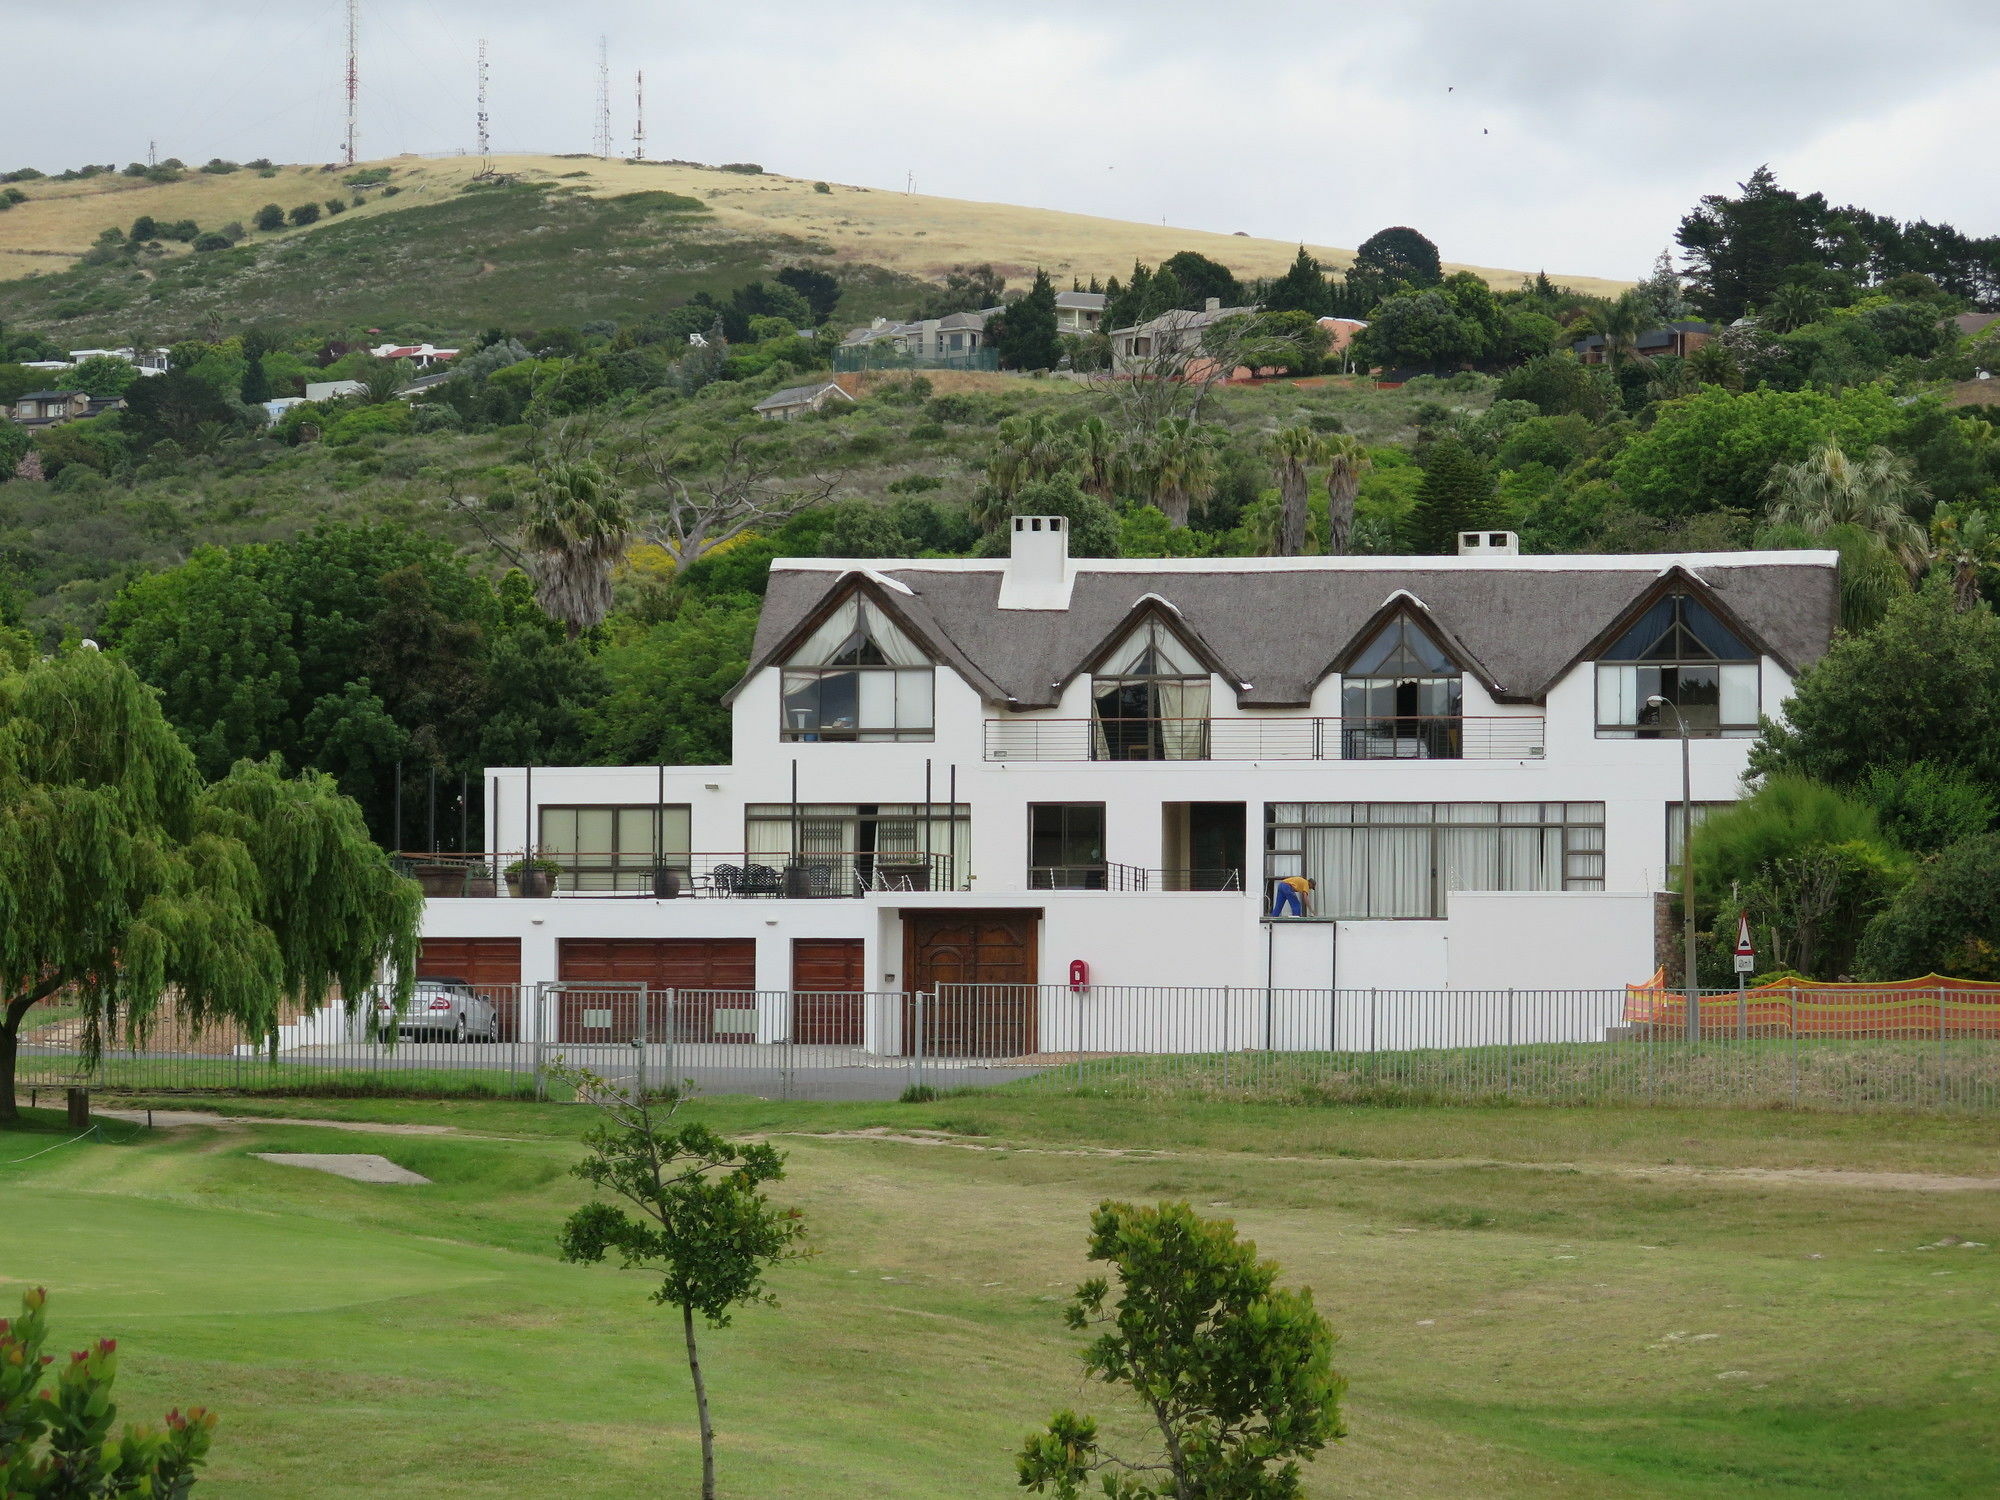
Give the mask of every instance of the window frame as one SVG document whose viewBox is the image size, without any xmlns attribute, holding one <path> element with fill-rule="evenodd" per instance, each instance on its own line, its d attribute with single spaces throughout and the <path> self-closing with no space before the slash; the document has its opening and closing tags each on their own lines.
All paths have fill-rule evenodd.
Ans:
<svg viewBox="0 0 2000 1500">
<path fill-rule="evenodd" d="M 1107 889 L 1109 868 L 1107 852 L 1108 809 L 1104 801 L 1066 800 L 1028 803 L 1026 807 L 1028 888 L 1035 890 Z M 1097 818 L 1096 840 L 1097 854 L 1096 859 L 1051 865 L 1039 862 L 1037 815 L 1046 811 L 1064 815 L 1066 826 L 1068 813 L 1094 810 Z M 1073 835 L 1071 829 L 1064 825 L 1057 837 L 1066 843 Z M 1075 878 L 1065 878 L 1069 872 L 1074 872 Z"/>
<path fill-rule="evenodd" d="M 563 873 L 571 890 L 648 891 L 655 868 L 672 869 L 686 881 L 692 870 L 692 805 L 688 803 L 541 803 L 536 805 L 536 855 L 568 864 Z M 580 814 L 610 813 L 614 848 L 607 850 L 570 849 L 552 852 L 549 825 L 550 813 L 572 816 L 572 843 L 580 841 Z M 624 849 L 622 842 L 627 813 L 644 814 L 650 831 L 643 848 Z M 670 843 L 670 815 L 681 814 L 682 848 L 660 847 Z"/>
<path fill-rule="evenodd" d="M 1594 734 L 1599 739 L 1672 740 L 1684 737 L 1691 739 L 1751 738 L 1759 734 L 1763 693 L 1763 653 L 1706 601 L 1685 587 L 1658 593 L 1625 620 L 1617 636 L 1605 646 L 1607 653 L 1625 642 L 1660 603 L 1671 603 L 1674 609 L 1653 644 L 1676 632 L 1712 653 L 1704 659 L 1685 651 L 1669 658 L 1604 654 L 1592 662 Z M 1643 700 L 1655 694 L 1640 692 L 1645 681 L 1636 674 L 1649 672 L 1678 674 L 1687 670 L 1714 671 L 1714 722 L 1691 722 L 1692 711 L 1707 705 L 1680 702 L 1678 681 L 1669 695 L 1665 681 L 1654 682 L 1655 691 L 1690 719 L 1655 711 L 1649 719 Z M 1685 618 L 1689 604 L 1700 610 L 1746 654 L 1728 657 L 1716 653 Z M 1746 690 L 1753 713 L 1749 720 L 1724 720 L 1724 703 Z M 1634 705 L 1630 722 L 1615 719 L 1628 695 Z M 1619 683 L 1618 673 L 1634 673 L 1629 693 Z M 1732 668 L 1738 671 L 1733 688 L 1727 675 Z"/>
<path fill-rule="evenodd" d="M 1099 654 L 1090 674 L 1091 759 L 1099 761 L 1189 761 L 1209 759 L 1214 672 L 1189 641 L 1156 611 L 1149 611 L 1122 631 L 1111 646 Z M 1148 650 L 1157 651 L 1162 635 L 1193 663 L 1196 670 L 1167 673 L 1106 672 L 1102 667 L 1123 655 L 1143 631 Z M 1168 685 L 1186 694 L 1199 688 L 1202 713 L 1193 715 L 1160 714 L 1160 690 Z M 1110 694 L 1124 694 L 1142 692 L 1147 713 L 1104 715 L 1101 702 Z M 1115 734 L 1107 726 L 1122 726 Z"/>
<path fill-rule="evenodd" d="M 936 662 L 934 656 L 876 599 L 859 589 L 840 598 L 804 635 L 786 660 L 777 664 L 780 743 L 925 743 L 936 738 Z M 852 604 L 857 606 L 855 633 L 866 637 L 880 654 L 883 645 L 873 636 L 870 611 L 912 651 L 925 656 L 923 664 L 883 662 L 799 662 L 815 632 Z M 892 723 L 863 723 L 864 701 L 881 696 L 866 689 L 865 680 L 870 674 L 891 674 L 888 695 Z M 847 722 L 829 723 L 824 701 L 828 683 L 852 678 L 852 705 Z M 796 700 L 810 691 L 810 707 L 797 706 Z M 811 723 L 795 723 L 795 715 L 810 713 Z"/>
<path fill-rule="evenodd" d="M 1466 667 L 1420 612 L 1401 606 L 1377 622 L 1344 657 L 1339 673 L 1342 760 L 1404 759 L 1462 759 Z M 1421 637 L 1454 671 L 1385 674 L 1379 670 L 1356 672 L 1354 667 L 1392 630 Z M 1366 698 L 1385 688 L 1399 699 L 1407 685 L 1419 696 L 1432 683 L 1443 687 L 1453 708 L 1442 714 L 1377 713 L 1365 708 L 1359 712 L 1351 711 L 1350 698 L 1358 693 Z"/>
</svg>

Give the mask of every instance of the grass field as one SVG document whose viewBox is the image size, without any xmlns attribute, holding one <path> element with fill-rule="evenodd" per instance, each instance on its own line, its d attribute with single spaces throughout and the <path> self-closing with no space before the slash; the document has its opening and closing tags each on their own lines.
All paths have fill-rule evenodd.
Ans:
<svg viewBox="0 0 2000 1500">
<path fill-rule="evenodd" d="M 1296 253 L 1293 242 L 1150 225 L 1016 205 L 991 204 L 833 184 L 822 194 L 811 181 L 773 174 L 746 176 L 702 167 L 549 156 L 492 158 L 492 169 L 603 201 L 660 190 L 695 199 L 708 209 L 710 255 L 685 255 L 680 270 L 697 276 L 717 254 L 727 263 L 761 245 L 906 277 L 935 278 L 956 264 L 992 263 L 1018 285 L 1042 265 L 1061 280 L 1126 274 L 1135 258 L 1154 263 L 1188 248 L 1213 256 L 1246 278 L 1279 274 Z M 346 172 L 287 165 L 268 178 L 247 170 L 221 176 L 196 173 L 169 185 L 118 176 L 24 184 L 28 199 L 0 217 L 0 281 L 63 271 L 107 228 L 125 229 L 142 214 L 164 221 L 192 219 L 206 229 L 251 220 L 259 207 L 355 196 L 341 184 Z M 264 250 L 334 237 L 355 225 L 455 203 L 484 163 L 472 157 L 431 160 L 404 156 L 362 166 L 389 167 L 397 194 L 366 193 L 368 201 L 341 216 L 251 241 Z M 477 266 L 480 250 L 534 235 L 542 220 L 525 213 L 499 236 L 453 240 L 417 219 L 394 230 L 450 266 L 454 249 Z M 567 268 L 568 296 L 612 293 L 637 269 L 628 255 L 605 255 Z M 1499 287 L 1511 288 L 1532 272 L 1448 263 L 1448 269 L 1472 269 Z M 1616 294 L 1626 283 L 1557 274 L 1556 279 L 1585 291 Z M 13 316 L 35 318 L 49 311 L 37 299 L 7 298 Z M 1330 267 L 1347 265 L 1352 249 L 1309 246 Z M 615 231 L 587 247 L 594 253 L 620 249 Z M 550 322 L 559 315 L 536 308 L 531 315 Z M 583 316 L 619 316 L 607 306 Z"/>
<path fill-rule="evenodd" d="M 705 1102 L 719 1126 L 774 1134 L 792 1159 L 785 1195 L 808 1210 L 820 1254 L 778 1274 L 783 1308 L 751 1310 L 709 1341 L 725 1494 L 746 1497 L 1006 1496 L 1018 1438 L 1059 1402 L 1117 1411 L 1109 1392 L 1081 1389 L 1057 1305 L 1077 1278 L 1086 1213 L 1100 1197 L 1183 1197 L 1238 1224 L 1315 1293 L 1339 1329 L 1352 1435 L 1311 1470 L 1312 1496 L 1966 1496 L 2000 1489 L 2000 1273 L 2000 1193 L 1961 1186 L 1991 1173 L 2000 1125 L 1970 1118 L 1825 1117 L 1766 1112 L 1361 1109 L 1015 1097 L 1002 1092 L 903 1107 Z M 695 1447 L 671 1328 L 636 1275 L 559 1264 L 552 1232 L 580 1188 L 565 1172 L 584 1119 L 574 1107 L 515 1103 L 264 1100 L 226 1106 L 272 1123 L 121 1134 L 0 1168 L 0 1276 L 51 1285 L 62 1338 L 120 1337 L 127 1414 L 198 1400 L 224 1413 L 211 1487 L 232 1496 L 610 1496 L 691 1492 Z M 372 1187 L 255 1160 L 259 1150 L 375 1151 L 436 1180 L 430 1187 Z M 450 1134 L 384 1134 L 277 1122 L 297 1116 L 444 1127 Z M 0 1161 L 64 1138 L 48 1133 L 0 1136 Z"/>
</svg>

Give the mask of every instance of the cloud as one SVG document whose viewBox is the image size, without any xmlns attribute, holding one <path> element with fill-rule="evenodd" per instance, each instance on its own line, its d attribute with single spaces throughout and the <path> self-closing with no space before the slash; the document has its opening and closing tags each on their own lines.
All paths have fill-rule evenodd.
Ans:
<svg viewBox="0 0 2000 1500">
<path fill-rule="evenodd" d="M 488 38 L 496 148 L 587 151 L 594 133 L 597 30 L 612 38 L 615 142 L 629 141 L 632 72 L 646 71 L 650 153 L 702 160 L 756 160 L 787 173 L 895 188 L 914 172 L 920 191 L 1351 246 L 1386 223 L 1414 223 L 1456 260 L 1607 276 L 1639 275 L 1699 193 L 1725 190 L 1767 160 L 1787 183 L 1897 214 L 1949 220 L 1971 234 L 2000 230 L 2000 191 L 1978 155 L 2000 97 L 2000 9 L 1986 0 L 1820 0 L 1810 7 L 1725 1 L 1409 0 L 1401 5 L 1250 0 L 1225 10 L 1192 0 L 901 0 L 842 7 L 788 0 L 748 7 L 605 0 L 587 13 L 517 0 L 363 0 L 362 154 L 468 147 L 473 133 L 473 46 Z M 152 139 L 162 155 L 330 159 L 343 121 L 341 14 L 319 0 L 214 0 L 173 13 L 141 0 L 98 0 L 84 24 L 69 7 L 31 7 L 9 21 L 15 54 L 39 61 L 11 75 L 4 135 L 19 158 L 43 166 L 141 157 Z"/>
</svg>

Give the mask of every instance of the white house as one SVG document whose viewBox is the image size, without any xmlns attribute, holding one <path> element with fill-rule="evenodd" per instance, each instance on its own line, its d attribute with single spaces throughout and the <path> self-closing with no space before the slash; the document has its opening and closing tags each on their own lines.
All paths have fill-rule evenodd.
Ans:
<svg viewBox="0 0 2000 1500">
<path fill-rule="evenodd" d="M 1825 651 L 1837 619 L 1836 554 L 1813 551 L 1521 558 L 1507 533 L 1476 534 L 1459 557 L 1074 560 L 1062 518 L 1016 517 L 1007 559 L 776 561 L 747 673 L 732 692 L 733 764 L 710 767 L 503 768 L 486 773 L 487 845 L 502 865 L 533 849 L 560 868 L 553 895 L 431 898 L 424 919 L 427 970 L 497 983 L 644 981 L 692 995 L 755 991 L 917 992 L 962 982 L 1010 986 L 1024 1012 L 1007 1045 L 1035 1051 L 1037 986 L 1249 986 L 1392 990 L 1607 989 L 1642 980 L 1655 968 L 1656 909 L 1681 820 L 1683 724 L 1696 804 L 1734 799 L 1760 715 L 1778 713 L 1796 674 Z M 1302 873 L 1317 885 L 1306 917 L 1270 917 L 1272 882 Z M 756 1038 L 791 1035 L 806 1024 L 777 1001 L 757 1012 Z M 825 1024 L 863 1041 L 860 1009 Z M 749 1036 L 745 1002 L 717 1002 Z M 868 1045 L 895 1043 L 870 1020 Z"/>
<path fill-rule="evenodd" d="M 752 409 L 762 420 L 789 420 L 824 409 L 831 404 L 853 404 L 854 398 L 834 381 L 822 381 L 775 391 L 756 404 Z"/>
</svg>

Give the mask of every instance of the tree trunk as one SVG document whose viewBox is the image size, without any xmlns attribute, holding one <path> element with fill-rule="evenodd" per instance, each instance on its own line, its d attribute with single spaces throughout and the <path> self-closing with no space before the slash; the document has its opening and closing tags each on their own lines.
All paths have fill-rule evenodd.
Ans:
<svg viewBox="0 0 2000 1500">
<path fill-rule="evenodd" d="M 1190 508 L 1190 497 L 1186 490 L 1177 484 L 1161 486 L 1156 499 L 1156 505 L 1174 526 L 1187 526 Z"/>
<path fill-rule="evenodd" d="M 1358 485 L 1336 476 L 1329 478 L 1328 486 L 1329 512 L 1329 555 L 1342 556 L 1347 554 L 1350 546 Z"/>
<path fill-rule="evenodd" d="M 0 1124 L 18 1123 L 20 1116 L 16 1096 L 16 1077 L 20 1029 L 29 1010 L 41 996 L 32 993 L 11 1000 L 0 1015 Z"/>
<path fill-rule="evenodd" d="M 1278 556 L 1296 557 L 1303 554 L 1307 535 L 1309 490 L 1307 474 L 1303 468 L 1287 462 L 1279 469 L 1280 511 L 1276 542 Z"/>
<path fill-rule="evenodd" d="M 716 1500 L 716 1491 L 712 1428 L 704 1383 L 699 1360 L 692 1307 L 682 1306 L 687 1360 L 691 1374 L 697 1407 L 702 1457 L 702 1500 Z"/>
</svg>

